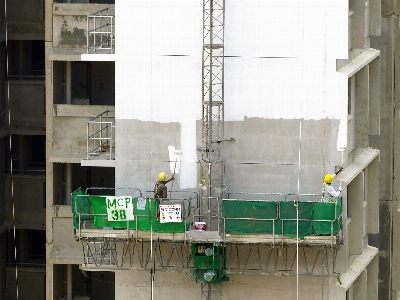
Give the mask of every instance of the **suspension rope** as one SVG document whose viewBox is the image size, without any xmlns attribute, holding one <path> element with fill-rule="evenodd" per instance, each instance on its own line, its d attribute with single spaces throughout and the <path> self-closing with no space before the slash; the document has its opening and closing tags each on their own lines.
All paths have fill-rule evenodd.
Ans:
<svg viewBox="0 0 400 300">
<path fill-rule="evenodd" d="M 298 166 L 297 191 L 297 202 L 295 202 L 296 212 L 296 282 L 297 300 L 299 299 L 299 208 L 300 186 L 300 178 L 301 156 L 301 150 L 302 128 L 302 121 L 300 117 L 299 130 L 299 145 L 298 158 L 299 162 Z"/>
<path fill-rule="evenodd" d="M 155 265 L 155 261 L 153 258 L 153 227 L 152 229 L 153 219 L 152 221 L 153 215 L 150 220 L 150 253 L 151 267 L 150 271 L 151 289 L 151 300 L 153 300 L 154 292 L 154 281 Z M 150 201 L 150 212 L 151 210 L 151 199 L 149 199 Z M 156 203 L 157 205 L 157 200 Z"/>
<path fill-rule="evenodd" d="M 8 127 L 10 131 L 9 138 L 9 147 L 10 157 L 9 155 L 10 163 L 10 170 L 11 192 L 12 209 L 13 223 L 13 234 L 14 252 L 15 272 L 16 294 L 16 299 L 19 299 L 18 278 L 17 250 L 16 233 L 15 210 L 14 192 L 13 171 L 13 166 L 12 143 L 11 120 L 10 98 L 9 75 L 9 67 L 8 44 L 8 30 L 7 7 L 7 0 L 5 0 L 4 4 L 5 36 L 5 40 L 6 62 L 6 70 L 7 92 L 8 114 Z"/>
</svg>

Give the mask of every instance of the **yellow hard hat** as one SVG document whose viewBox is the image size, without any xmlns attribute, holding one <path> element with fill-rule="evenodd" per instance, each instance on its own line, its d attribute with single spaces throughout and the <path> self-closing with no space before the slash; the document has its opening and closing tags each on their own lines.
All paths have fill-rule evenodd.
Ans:
<svg viewBox="0 0 400 300">
<path fill-rule="evenodd" d="M 324 182 L 327 183 L 332 183 L 332 182 L 334 178 L 335 177 L 331 174 L 326 174 L 324 178 Z"/>
<path fill-rule="evenodd" d="M 161 172 L 160 174 L 159 172 L 158 179 L 160 181 L 165 181 L 167 177 L 167 174 L 165 172 Z"/>
</svg>

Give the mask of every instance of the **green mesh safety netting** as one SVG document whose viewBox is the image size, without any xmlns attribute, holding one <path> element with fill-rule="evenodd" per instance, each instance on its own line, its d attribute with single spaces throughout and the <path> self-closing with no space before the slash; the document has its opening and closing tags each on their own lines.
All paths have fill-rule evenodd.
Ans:
<svg viewBox="0 0 400 300">
<path fill-rule="evenodd" d="M 74 227 L 75 229 L 79 228 L 79 218 L 81 222 L 82 221 L 93 221 L 93 215 L 92 206 L 89 200 L 89 199 L 81 189 L 79 189 L 72 193 L 71 201 L 72 199 L 72 207 L 73 217 Z"/>
</svg>

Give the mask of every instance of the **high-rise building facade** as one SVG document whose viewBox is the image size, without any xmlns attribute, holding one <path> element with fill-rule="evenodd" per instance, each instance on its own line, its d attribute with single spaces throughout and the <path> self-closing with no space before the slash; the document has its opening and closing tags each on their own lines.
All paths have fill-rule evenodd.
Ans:
<svg viewBox="0 0 400 300">
<path fill-rule="evenodd" d="M 24 286 L 35 286 L 38 299 L 187 299 L 217 299 L 258 298 L 261 293 L 273 299 L 280 297 L 303 299 L 397 299 L 396 231 L 397 213 L 396 180 L 397 126 L 395 92 L 396 2 L 350 0 L 322 1 L 76 1 L 55 2 L 39 1 L 24 14 L 18 14 L 22 4 L 4 2 L 3 56 L 8 63 L 4 68 L 2 102 L 3 114 L 2 147 L 5 159 L 2 164 L 4 200 L 2 204 L 1 296 L 9 300 L 33 291 Z M 326 173 L 333 174 L 343 168 L 331 185 L 342 194 L 331 203 L 321 202 L 321 187 Z M 164 199 L 154 199 L 154 186 L 161 172 L 167 173 L 167 193 Z M 46 268 L 40 267 L 46 249 Z"/>
</svg>

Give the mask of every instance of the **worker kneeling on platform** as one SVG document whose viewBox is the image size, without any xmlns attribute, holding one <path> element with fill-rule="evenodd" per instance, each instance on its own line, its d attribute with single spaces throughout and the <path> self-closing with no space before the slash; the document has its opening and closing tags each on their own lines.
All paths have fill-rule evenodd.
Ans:
<svg viewBox="0 0 400 300">
<path fill-rule="evenodd" d="M 336 198 L 340 196 L 341 192 L 341 188 L 339 187 L 338 191 L 335 190 L 331 185 L 331 184 L 335 178 L 343 169 L 342 167 L 334 174 L 326 174 L 324 178 L 324 182 L 322 186 L 322 196 L 321 201 L 324 202 L 334 202 L 336 196 Z"/>
</svg>

